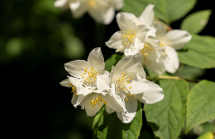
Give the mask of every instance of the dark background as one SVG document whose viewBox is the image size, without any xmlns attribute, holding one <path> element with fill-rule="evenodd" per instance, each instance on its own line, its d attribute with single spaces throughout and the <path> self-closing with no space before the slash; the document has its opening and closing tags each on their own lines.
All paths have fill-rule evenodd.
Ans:
<svg viewBox="0 0 215 139">
<path fill-rule="evenodd" d="M 105 60 L 111 56 L 115 51 L 105 46 L 104 42 L 108 40 L 114 32 L 119 30 L 115 18 L 111 24 L 106 26 L 96 23 L 86 13 L 81 19 L 74 19 L 71 14 L 70 10 L 63 11 L 53 6 L 54 0 L 0 0 L 0 46 L 1 96 L 1 126 L 5 129 L 1 132 L 9 137 L 13 135 L 24 138 L 55 139 L 76 139 L 91 138 L 92 134 L 92 125 L 93 117 L 87 117 L 86 112 L 79 108 L 75 109 L 70 103 L 72 96 L 70 88 L 61 87 L 59 82 L 65 79 L 68 74 L 64 68 L 64 63 L 77 59 L 82 59 L 86 60 L 89 53 L 94 47 L 101 47 Z M 199 0 L 194 8 L 188 14 L 201 10 L 209 9 L 214 10 L 214 3 L 210 0 Z M 215 36 L 215 13 L 213 12 L 207 25 L 200 35 L 208 35 Z M 215 69 L 207 69 L 204 75 L 198 78 L 215 81 Z M 172 28 L 176 29 L 180 28 L 180 25 L 183 19 L 171 24 Z"/>
</svg>

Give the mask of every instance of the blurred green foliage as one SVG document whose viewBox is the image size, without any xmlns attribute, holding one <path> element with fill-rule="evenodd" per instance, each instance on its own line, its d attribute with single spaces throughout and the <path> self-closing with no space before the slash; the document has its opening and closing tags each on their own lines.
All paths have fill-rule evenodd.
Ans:
<svg viewBox="0 0 215 139">
<path fill-rule="evenodd" d="M 17 110 L 20 112 L 11 114 L 15 117 L 19 114 L 23 117 L 16 120 L 21 122 L 17 125 L 23 125 L 23 121 L 27 121 L 29 125 L 24 129 L 26 133 L 32 133 L 27 137 L 35 136 L 40 139 L 83 139 L 92 137 L 92 127 L 93 117 L 88 117 L 85 111 L 79 108 L 75 109 L 70 102 L 72 96 L 70 89 L 60 86 L 59 82 L 65 79 L 68 74 L 64 68 L 64 63 L 78 59 L 82 59 L 86 60 L 89 52 L 96 47 L 102 47 L 103 54 L 106 59 L 110 58 L 107 62 L 106 69 L 110 70 L 112 62 L 116 63 L 116 58 L 118 61 L 122 54 L 110 56 L 116 51 L 110 49 L 105 46 L 104 42 L 108 40 L 114 32 L 119 30 L 115 19 L 110 25 L 106 26 L 96 23 L 86 14 L 82 18 L 78 19 L 73 18 L 69 9 L 63 10 L 54 7 L 54 0 L 0 0 L 0 7 L 0 67 L 2 75 L 1 81 L 2 81 L 1 87 L 3 94 L 8 94 L 8 101 L 6 98 L 3 105 L 7 110 L 4 114 L 11 110 L 6 108 L 14 99 L 23 105 L 16 108 L 13 104 L 12 110 Z M 207 76 L 205 71 L 184 66 L 187 68 L 181 69 L 175 74 L 187 78 L 193 78 L 200 76 L 206 75 L 205 78 L 215 79 L 214 75 L 208 74 Z M 140 137 L 147 136 L 154 138 L 151 129 L 144 118 L 143 125 Z M 186 14 L 196 2 L 192 0 L 190 6 L 182 10 L 177 19 Z M 161 18 L 168 23 L 172 22 L 176 20 L 170 16 L 166 16 Z M 145 6 L 139 6 L 134 13 L 139 15 Z M 9 125 L 7 120 L 11 135 L 14 123 L 10 124 Z M 125 10 L 129 6 L 135 5 L 136 2 L 125 5 Z M 157 16 L 159 17 L 159 8 L 165 8 L 157 6 L 156 11 Z M 172 28 L 179 28 L 179 25 L 173 24 Z M 212 34 L 203 34 L 207 36 Z M 166 10 L 171 12 L 171 9 Z"/>
<path fill-rule="evenodd" d="M 211 10 L 202 10 L 204 11 L 199 11 L 190 15 L 184 19 L 181 25 L 181 29 L 186 30 L 189 32 L 194 34 L 195 32 L 196 34 L 203 30 L 206 25 L 207 25 L 209 18 L 211 14 Z"/>
</svg>

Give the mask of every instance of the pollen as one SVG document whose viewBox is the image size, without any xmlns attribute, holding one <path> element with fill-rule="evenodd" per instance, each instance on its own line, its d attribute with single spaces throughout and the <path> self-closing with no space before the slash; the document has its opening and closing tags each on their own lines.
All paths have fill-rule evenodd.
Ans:
<svg viewBox="0 0 215 139">
<path fill-rule="evenodd" d="M 104 98 L 103 98 L 101 94 L 95 94 L 92 99 L 90 103 L 89 104 L 93 106 L 91 107 L 95 107 L 96 105 L 100 105 L 101 108 L 102 106 L 103 105 L 107 106 L 107 100 L 106 102 Z"/>
<path fill-rule="evenodd" d="M 129 89 L 133 88 L 130 86 L 129 88 L 128 84 L 130 84 L 132 80 L 132 78 L 133 78 L 131 73 L 127 73 L 123 71 L 124 72 L 122 72 L 117 76 L 115 78 L 116 90 L 117 88 L 116 92 L 122 94 L 124 98 L 128 95 L 130 97 L 132 97 L 131 93 L 130 95 L 130 91 Z"/>
<path fill-rule="evenodd" d="M 142 56 L 143 60 L 143 64 L 148 65 L 152 64 L 151 63 L 150 59 L 148 59 L 148 57 L 153 50 L 154 50 L 152 46 L 146 43 L 144 44 L 144 48 L 140 50 L 140 52 Z"/>
<path fill-rule="evenodd" d="M 97 4 L 96 4 L 95 0 L 87 0 L 87 2 L 88 6 L 93 8 L 97 8 Z"/>
<path fill-rule="evenodd" d="M 84 69 L 84 73 L 80 75 L 82 76 L 82 80 L 84 83 L 85 84 L 90 85 L 90 83 L 92 87 L 95 83 L 97 77 L 97 73 L 99 73 L 92 67 L 87 67 Z"/>
<path fill-rule="evenodd" d="M 136 31 L 131 30 L 127 30 L 123 32 L 122 37 L 123 40 L 122 41 L 124 45 L 131 45 L 132 42 L 133 44 L 135 37 L 136 39 Z"/>
<path fill-rule="evenodd" d="M 71 85 L 72 87 L 72 91 L 70 92 L 75 94 L 76 92 L 76 87 Z"/>
<path fill-rule="evenodd" d="M 169 44 L 171 41 L 166 38 L 161 38 L 163 39 L 160 39 L 159 45 L 160 47 L 164 47 L 168 45 L 169 47 L 170 45 Z"/>
</svg>

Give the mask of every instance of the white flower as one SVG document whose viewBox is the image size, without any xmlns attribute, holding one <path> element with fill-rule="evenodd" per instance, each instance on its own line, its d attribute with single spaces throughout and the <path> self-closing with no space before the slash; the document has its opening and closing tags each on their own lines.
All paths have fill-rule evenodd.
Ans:
<svg viewBox="0 0 215 139">
<path fill-rule="evenodd" d="M 55 7 L 60 7 L 65 8 L 69 7 L 71 10 L 74 17 L 77 18 L 81 17 L 84 13 L 88 12 L 91 17 L 98 22 L 105 24 L 109 24 L 113 19 L 115 14 L 115 10 L 118 10 L 122 8 L 124 4 L 123 1 L 124 0 L 58 0 L 54 2 Z"/>
<path fill-rule="evenodd" d="M 136 17 L 135 15 L 131 13 L 121 12 L 116 15 L 118 25 L 121 30 L 112 35 L 112 36 L 108 42 L 106 42 L 106 44 L 108 47 L 116 49 L 116 52 L 124 52 L 125 55 L 134 55 L 137 53 L 139 53 L 139 50 L 143 49 L 145 38 L 147 38 L 150 36 L 156 37 L 155 36 L 155 32 L 156 32 L 155 28 L 151 27 L 153 26 L 154 12 L 153 7 L 154 9 L 154 5 L 150 4 L 145 8 L 145 9 L 140 16 L 141 17 Z"/>
<path fill-rule="evenodd" d="M 86 110 L 88 116 L 93 116 L 99 111 L 103 104 L 110 107 L 116 111 L 120 112 L 124 111 L 121 105 L 119 104 L 114 95 L 109 95 L 111 94 L 107 91 L 110 90 L 109 81 L 110 83 L 109 76 L 109 72 L 104 70 L 105 65 L 103 56 L 100 48 L 96 48 L 91 51 L 91 52 L 88 57 L 88 61 L 81 60 L 77 60 L 69 62 L 65 64 L 65 68 L 66 70 L 71 76 L 68 77 L 68 79 L 64 80 L 60 83 L 63 86 L 69 87 L 70 85 L 72 88 L 72 92 L 76 95 L 73 95 L 72 102 L 75 108 L 79 105 Z"/>
<path fill-rule="evenodd" d="M 144 25 L 146 26 L 148 30 L 146 36 L 146 37 L 151 36 L 155 36 L 155 34 L 156 30 L 153 27 L 154 12 L 153 7 L 154 9 L 154 5 L 150 4 L 143 10 L 143 11 L 139 17 L 136 17 L 134 14 L 125 12 L 121 12 L 116 15 L 119 16 L 119 14 L 123 14 L 124 17 L 125 15 L 125 17 L 130 19 L 131 20 L 137 24 L 135 25 Z"/>
<path fill-rule="evenodd" d="M 116 94 L 116 98 L 122 102 L 124 102 L 125 107 L 126 111 L 124 112 L 117 112 L 117 115 L 120 120 L 124 123 L 130 123 L 133 119 L 135 117 L 138 104 L 137 99 L 141 102 L 148 103 L 154 103 L 159 101 L 164 98 L 163 97 L 162 90 L 159 86 L 148 81 L 144 79 L 146 75 L 140 62 L 141 58 L 140 54 L 136 54 L 136 55 L 127 56 L 123 58 L 117 63 L 115 67 L 112 67 L 111 76 L 111 88 L 112 86 L 111 92 L 112 94 Z M 107 106 L 106 109 L 107 113 L 111 113 L 115 111 L 111 109 L 111 108 Z"/>
<path fill-rule="evenodd" d="M 143 59 L 143 63 L 146 67 L 148 69 L 153 72 L 158 74 L 162 74 L 166 71 L 172 73 L 173 73 L 177 70 L 179 66 L 179 62 L 178 57 L 176 50 L 181 49 L 184 45 L 190 41 L 192 36 L 186 31 L 182 30 L 172 30 L 168 32 L 164 29 L 163 25 L 159 23 L 155 23 L 154 26 L 156 30 L 156 35 L 157 36 L 152 39 L 145 39 L 145 42 L 147 42 L 142 50 L 139 51 L 141 52 Z"/>
<path fill-rule="evenodd" d="M 110 39 L 106 43 L 106 44 L 109 48 L 113 48 L 116 49 L 116 52 L 124 52 L 126 56 L 128 52 L 129 53 L 135 54 L 139 52 L 139 50 L 143 48 L 144 44 L 143 42 L 146 34 L 147 29 L 146 29 L 145 25 L 135 25 L 137 24 L 125 16 L 123 13 L 120 13 L 116 15 L 118 25 L 121 31 L 118 31 L 112 35 Z"/>
</svg>

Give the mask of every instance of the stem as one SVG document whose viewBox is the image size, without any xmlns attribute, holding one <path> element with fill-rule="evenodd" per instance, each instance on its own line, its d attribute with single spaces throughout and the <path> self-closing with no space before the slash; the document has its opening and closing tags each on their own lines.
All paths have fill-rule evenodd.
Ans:
<svg viewBox="0 0 215 139">
<path fill-rule="evenodd" d="M 200 81 L 195 81 L 187 79 L 181 77 L 175 76 L 153 76 L 155 77 L 151 76 L 149 76 L 145 78 L 149 80 L 154 80 L 167 79 L 180 80 L 180 79 L 183 80 L 190 82 L 197 83 Z"/>
</svg>

